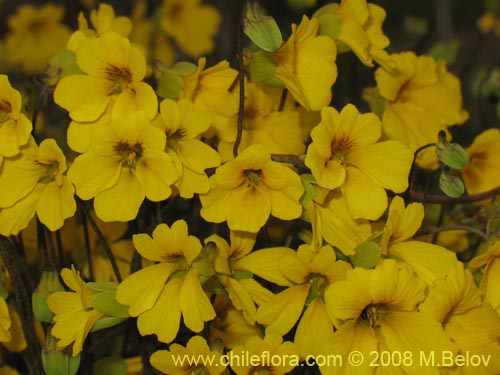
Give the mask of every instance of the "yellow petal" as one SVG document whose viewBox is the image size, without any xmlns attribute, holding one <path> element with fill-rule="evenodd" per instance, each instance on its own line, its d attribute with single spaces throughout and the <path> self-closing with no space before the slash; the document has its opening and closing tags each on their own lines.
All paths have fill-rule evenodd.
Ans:
<svg viewBox="0 0 500 375">
<path fill-rule="evenodd" d="M 310 355 L 316 355 L 320 353 L 326 342 L 332 338 L 333 334 L 333 326 L 326 309 L 324 302 L 319 298 L 315 298 L 306 309 L 298 324 L 294 339 L 294 341 L 299 347 L 301 357 L 305 358 Z"/>
<path fill-rule="evenodd" d="M 134 173 L 132 173 L 126 168 L 122 168 L 120 176 L 116 184 L 110 188 L 102 191 L 97 194 L 94 199 L 94 208 L 97 216 L 102 220 L 106 222 L 115 221 L 126 221 L 133 220 L 138 214 L 139 208 L 145 197 L 144 187 L 137 178 Z"/>
<path fill-rule="evenodd" d="M 281 286 L 287 286 L 294 285 L 280 272 L 280 259 L 285 256 L 289 255 L 294 256 L 295 251 L 291 249 L 283 247 L 278 247 L 274 248 L 269 248 L 253 252 L 240 259 L 235 266 L 235 269 L 240 269 L 249 271 L 269 281 Z"/>
<path fill-rule="evenodd" d="M 49 230 L 56 231 L 62 227 L 65 219 L 73 216 L 76 211 L 76 203 L 74 199 L 75 188 L 64 175 L 63 177 L 63 183 L 60 187 L 54 182 L 47 184 L 41 193 L 37 206 L 37 214 L 41 222 L 46 225 Z"/>
<path fill-rule="evenodd" d="M 176 266 L 170 263 L 160 263 L 141 270 L 128 276 L 117 288 L 116 297 L 117 301 L 124 305 L 130 306 L 129 311 L 130 316 L 134 317 L 138 316 L 151 308 L 155 303 L 163 289 L 165 282 L 168 278 L 175 270 Z"/>
<path fill-rule="evenodd" d="M 171 192 L 170 186 L 177 180 L 178 174 L 173 164 L 171 158 L 166 154 L 165 153 L 154 159 L 146 161 L 141 160 L 137 165 L 135 172 L 137 179 L 142 185 L 144 189 L 146 197 L 150 200 L 156 202 L 166 199 L 170 196 Z"/>
<path fill-rule="evenodd" d="M 456 254 L 440 246 L 417 241 L 407 241 L 391 245 L 388 250 L 390 255 L 398 257 L 409 264 L 422 279 L 428 283 L 432 283 L 436 279 L 445 277 L 455 265 L 457 261 Z"/>
<path fill-rule="evenodd" d="M 173 279 L 163 287 L 161 293 L 153 307 L 139 316 L 137 323 L 141 335 L 156 334 L 159 341 L 168 343 L 174 340 L 179 330 L 181 314 L 181 309 L 179 301 L 179 296 L 181 284 L 181 279 Z"/>
<path fill-rule="evenodd" d="M 392 190 L 397 193 L 403 192 L 408 186 L 408 174 L 413 158 L 413 156 L 409 149 L 399 142 L 395 141 L 388 141 L 366 146 L 362 149 L 350 153 L 348 157 L 348 161 L 361 170 L 374 181 L 385 188 Z"/>
<path fill-rule="evenodd" d="M 351 216 L 355 219 L 363 218 L 371 220 L 377 220 L 383 213 L 387 206 L 387 197 L 385 189 L 357 168 L 351 167 L 347 167 L 347 177 L 344 184 L 341 189 Z"/>
<path fill-rule="evenodd" d="M 188 328 L 195 332 L 200 332 L 204 327 L 204 322 L 209 321 L 215 318 L 216 314 L 206 294 L 202 288 L 200 282 L 197 272 L 191 269 L 185 277 L 180 292 L 180 304 L 184 322 Z"/>
<path fill-rule="evenodd" d="M 309 292 L 309 285 L 297 285 L 288 288 L 272 297 L 269 301 L 261 305 L 257 311 L 257 321 L 266 326 L 268 330 L 278 333 L 280 335 L 284 335 L 295 325 L 303 311 L 306 299 Z"/>
<path fill-rule="evenodd" d="M 100 156 L 90 151 L 79 156 L 75 159 L 68 172 L 69 179 L 75 184 L 77 195 L 81 198 L 85 200 L 92 198 L 98 193 L 113 186 L 117 181 L 120 175 L 121 167 L 118 156 L 113 158 Z M 96 172 L 98 168 L 99 173 Z"/>
<path fill-rule="evenodd" d="M 56 103 L 70 112 L 70 116 L 73 120 L 81 122 L 89 122 L 97 120 L 104 112 L 111 98 L 110 93 L 113 89 L 113 83 L 103 78 L 80 75 L 72 75 L 62 79 L 57 86 L 53 96 Z"/>
</svg>

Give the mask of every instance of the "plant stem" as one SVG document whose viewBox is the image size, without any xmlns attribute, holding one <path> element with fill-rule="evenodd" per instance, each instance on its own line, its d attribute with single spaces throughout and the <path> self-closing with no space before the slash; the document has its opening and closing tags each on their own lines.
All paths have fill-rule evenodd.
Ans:
<svg viewBox="0 0 500 375">
<path fill-rule="evenodd" d="M 0 256 L 3 260 L 8 271 L 14 288 L 14 296 L 20 309 L 19 314 L 21 322 L 28 346 L 32 363 L 31 363 L 34 374 L 39 375 L 45 374 L 44 373 L 41 357 L 41 350 L 35 331 L 30 297 L 25 284 L 22 279 L 14 254 L 15 250 L 9 240 L 5 236 L 0 236 Z"/>
<path fill-rule="evenodd" d="M 235 143 L 233 149 L 233 156 L 236 158 L 238 154 L 238 149 L 241 142 L 242 136 L 244 116 L 245 97 L 244 78 L 244 73 L 243 50 L 242 45 L 243 31 L 243 27 L 242 22 L 239 28 L 238 39 L 238 70 L 239 92 L 239 104 L 237 122 L 237 135 Z"/>
<path fill-rule="evenodd" d="M 500 186 L 485 192 L 471 195 L 465 195 L 455 198 L 444 195 L 438 194 L 430 194 L 415 192 L 411 190 L 407 192 L 407 196 L 410 202 L 433 203 L 437 203 L 441 204 L 448 203 L 452 203 L 456 204 L 461 203 L 471 203 L 481 201 L 490 198 L 492 198 L 500 194 Z"/>
<path fill-rule="evenodd" d="M 122 280 L 122 278 L 116 262 L 116 260 L 111 250 L 109 245 L 97 225 L 90 213 L 87 209 L 84 202 L 81 199 L 77 198 L 77 201 L 86 217 L 90 225 L 101 243 L 102 244 L 110 262 L 116 279 L 119 284 Z"/>
<path fill-rule="evenodd" d="M 415 235 L 415 237 L 422 236 L 430 234 L 435 234 L 446 231 L 459 230 L 463 230 L 477 235 L 486 241 L 488 240 L 488 236 L 480 230 L 469 226 L 463 225 L 452 225 L 454 226 L 438 227 L 426 229 L 425 229 L 418 231 Z"/>
</svg>

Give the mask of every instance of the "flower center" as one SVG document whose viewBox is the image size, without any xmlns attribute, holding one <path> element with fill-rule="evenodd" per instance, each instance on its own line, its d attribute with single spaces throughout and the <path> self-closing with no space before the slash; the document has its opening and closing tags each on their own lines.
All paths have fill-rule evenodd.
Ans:
<svg viewBox="0 0 500 375">
<path fill-rule="evenodd" d="M 347 155 L 354 145 L 353 140 L 346 136 L 342 136 L 338 138 L 333 138 L 331 144 L 331 155 L 332 155 L 331 159 L 340 161 L 341 163 L 346 162 Z"/>
<path fill-rule="evenodd" d="M 108 65 L 105 69 L 105 74 L 108 79 L 114 82 L 113 90 L 111 91 L 111 95 L 118 94 L 122 92 L 124 88 L 128 87 L 132 81 L 132 75 L 130 71 L 127 67 L 120 67 L 112 65 Z"/>
<path fill-rule="evenodd" d="M 308 283 L 311 285 L 307 299 L 305 304 L 308 304 L 315 299 L 319 297 L 323 298 L 325 289 L 329 285 L 329 281 L 325 276 L 320 274 L 312 273 L 309 277 Z"/>
<path fill-rule="evenodd" d="M 114 150 L 120 157 L 122 166 L 130 169 L 131 171 L 135 170 L 137 163 L 140 159 L 144 150 L 142 144 L 138 142 L 132 146 L 127 142 L 120 142 L 114 145 Z"/>
<path fill-rule="evenodd" d="M 175 151 L 177 151 L 179 147 L 178 146 L 178 141 L 182 140 L 185 136 L 187 132 L 184 128 L 180 128 L 176 130 L 172 132 L 171 132 L 167 130 L 166 132 L 167 138 L 167 147 Z"/>
<path fill-rule="evenodd" d="M 48 163 L 44 163 L 37 161 L 36 162 L 37 164 L 43 167 L 45 167 L 45 172 L 43 176 L 38 180 L 38 183 L 49 183 L 53 181 L 58 174 L 59 172 L 59 162 L 57 161 L 49 161 Z"/>
<path fill-rule="evenodd" d="M 262 173 L 261 170 L 254 170 L 250 169 L 245 171 L 245 175 L 249 184 L 248 186 L 258 186 L 260 182 Z"/>
<path fill-rule="evenodd" d="M 12 109 L 11 104 L 3 99 L 0 99 L 0 122 L 4 122 L 8 120 L 10 116 L 9 116 L 12 111 Z"/>
<path fill-rule="evenodd" d="M 360 316 L 361 320 L 373 328 L 379 328 L 379 321 L 383 319 L 384 316 L 388 309 L 386 305 L 378 304 L 371 304 L 366 307 L 362 312 Z"/>
<path fill-rule="evenodd" d="M 41 19 L 38 19 L 34 20 L 27 25 L 27 30 L 30 32 L 28 33 L 36 34 L 40 33 L 42 30 L 46 28 L 46 21 Z"/>
</svg>

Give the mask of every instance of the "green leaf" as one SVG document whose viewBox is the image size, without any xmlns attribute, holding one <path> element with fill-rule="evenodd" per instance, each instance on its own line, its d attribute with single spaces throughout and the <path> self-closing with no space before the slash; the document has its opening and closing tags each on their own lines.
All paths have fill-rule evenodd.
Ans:
<svg viewBox="0 0 500 375">
<path fill-rule="evenodd" d="M 128 318 L 120 317 L 102 317 L 95 323 L 90 332 L 94 332 L 115 326 L 125 321 Z"/>
<path fill-rule="evenodd" d="M 379 262 L 381 258 L 381 250 L 379 245 L 371 241 L 367 241 L 357 246 L 355 250 L 356 254 L 352 258 L 353 265 L 357 267 L 361 267 L 366 269 L 370 269 L 376 266 Z"/>
<path fill-rule="evenodd" d="M 459 40 L 455 39 L 449 42 L 439 42 L 434 44 L 430 49 L 427 54 L 431 56 L 437 60 L 445 60 L 448 64 L 452 64 L 456 59 L 456 58 L 460 45 Z"/>
<path fill-rule="evenodd" d="M 156 91 L 159 96 L 163 98 L 170 99 L 178 99 L 181 92 L 184 86 L 184 82 L 180 76 L 174 72 L 169 70 L 165 70 L 158 81 L 158 86 Z"/>
<path fill-rule="evenodd" d="M 94 375 L 128 375 L 128 367 L 122 357 L 114 356 L 108 357 L 102 358 L 94 362 L 92 366 L 93 372 Z"/>
<path fill-rule="evenodd" d="M 258 53 L 253 53 L 248 67 L 248 70 L 252 81 L 257 82 L 262 82 L 267 84 L 273 87 L 281 88 L 285 87 L 283 83 L 278 79 L 274 78 L 274 74 L 278 66 L 276 61 L 273 55 L 265 52 L 256 52 Z"/>
<path fill-rule="evenodd" d="M 0 298 L 4 299 L 5 300 L 8 296 L 8 292 L 3 282 L 0 281 Z"/>
<path fill-rule="evenodd" d="M 105 291 L 96 295 L 92 298 L 91 303 L 95 310 L 102 314 L 111 316 L 116 317 L 128 317 L 128 307 L 121 304 L 116 301 L 116 291 Z"/>
<path fill-rule="evenodd" d="M 247 11 L 244 19 L 243 26 L 244 33 L 249 37 L 251 41 L 263 50 L 269 52 L 274 52 L 282 45 L 283 39 L 279 28 L 273 17 L 264 15 L 257 1 L 252 3 L 247 3 Z"/>
<path fill-rule="evenodd" d="M 376 87 L 368 87 L 363 90 L 362 94 L 362 98 L 369 104 L 371 111 L 376 114 L 381 119 L 385 109 L 387 99 L 383 98 L 380 93 Z"/>
<path fill-rule="evenodd" d="M 459 144 L 455 143 L 447 143 L 438 142 L 436 145 L 436 152 L 438 157 L 441 162 L 452 169 L 456 170 L 460 170 L 464 168 L 468 162 L 468 156 L 466 152 Z"/>
<path fill-rule="evenodd" d="M 175 64 L 171 67 L 168 70 L 176 74 L 181 76 L 188 75 L 195 73 L 198 69 L 196 65 L 188 62 L 187 62 L 182 61 Z"/>
<path fill-rule="evenodd" d="M 86 285 L 90 288 L 96 291 L 104 292 L 105 291 L 115 291 L 119 283 L 115 282 L 88 282 Z"/>
<path fill-rule="evenodd" d="M 211 293 L 218 295 L 224 296 L 228 295 L 223 285 L 220 280 L 216 277 L 211 277 L 202 283 L 203 287 L 203 288 L 206 292 Z"/>
<path fill-rule="evenodd" d="M 316 182 L 315 178 L 310 174 L 302 174 L 301 176 L 300 174 L 302 185 L 303 183 L 304 188 L 304 192 L 300 199 L 300 204 L 305 205 L 313 200 L 315 194 L 315 190 L 314 185 Z"/>
<path fill-rule="evenodd" d="M 464 185 L 460 179 L 460 178 L 450 173 L 446 170 L 443 170 L 440 176 L 439 181 L 439 186 L 442 192 L 448 196 L 454 198 L 459 197 L 464 194 L 465 189 Z"/>
</svg>

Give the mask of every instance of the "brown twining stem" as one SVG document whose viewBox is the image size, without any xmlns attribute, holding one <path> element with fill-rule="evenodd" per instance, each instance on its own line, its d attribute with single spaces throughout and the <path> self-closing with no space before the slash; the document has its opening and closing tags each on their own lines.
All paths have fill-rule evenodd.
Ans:
<svg viewBox="0 0 500 375">
<path fill-rule="evenodd" d="M 89 276 L 90 280 L 95 280 L 94 275 L 91 252 L 91 247 L 89 234 L 86 216 L 83 212 L 83 209 L 82 212 L 82 224 L 84 236 L 86 254 L 89 271 Z"/>
<path fill-rule="evenodd" d="M 48 90 L 44 85 L 41 90 L 41 92 L 38 98 L 37 99 L 32 117 L 32 130 L 31 135 L 35 136 L 37 120 L 40 112 L 47 104 L 48 93 L 50 92 Z"/>
<path fill-rule="evenodd" d="M 431 144 L 427 144 L 420 147 L 415 151 L 409 173 L 408 178 L 408 189 L 411 189 L 413 181 L 413 177 L 414 171 L 416 164 L 416 160 L 420 152 L 430 147 L 436 146 L 436 143 L 429 143 Z"/>
<path fill-rule="evenodd" d="M 297 167 L 304 168 L 305 166 L 304 162 L 305 158 L 305 155 L 282 154 L 271 154 L 271 159 L 276 162 L 286 163 L 291 164 Z"/>
<path fill-rule="evenodd" d="M 436 234 L 441 232 L 457 230 L 461 230 L 469 232 L 477 235 L 483 239 L 487 241 L 488 237 L 485 233 L 478 229 L 469 226 L 463 225 L 454 225 L 452 226 L 438 227 L 426 229 L 421 230 L 416 233 L 415 236 L 416 237 L 422 236 L 430 234 Z"/>
<path fill-rule="evenodd" d="M 238 71 L 239 93 L 239 104 L 237 122 L 237 135 L 233 149 L 233 156 L 236 158 L 238 155 L 238 149 L 241 142 L 243 129 L 245 97 L 244 78 L 245 70 L 244 72 L 243 50 L 242 46 L 243 32 L 243 27 L 242 22 L 239 29 L 238 38 Z"/>
<path fill-rule="evenodd" d="M 44 231 L 44 235 L 47 245 L 49 258 L 48 261 L 49 265 L 59 270 L 59 266 L 57 258 L 56 251 L 54 243 L 52 231 L 49 231 L 42 223 Z"/>
<path fill-rule="evenodd" d="M 471 195 L 465 195 L 455 198 L 444 195 L 438 194 L 429 194 L 411 191 L 411 190 L 406 193 L 407 197 L 410 202 L 433 203 L 443 204 L 450 203 L 458 204 L 461 203 L 471 203 L 480 201 L 495 197 L 495 196 L 500 195 L 500 186 L 485 192 Z"/>
<path fill-rule="evenodd" d="M 111 250 L 109 245 L 97 225 L 84 203 L 81 199 L 77 198 L 77 201 L 83 212 L 88 222 L 92 228 L 94 232 L 103 246 L 106 253 L 111 264 L 116 279 L 119 284 L 122 280 L 120 272 L 117 265 L 116 260 Z"/>
<path fill-rule="evenodd" d="M 283 111 L 285 106 L 288 92 L 287 88 L 283 89 L 278 109 L 279 112 Z"/>
<path fill-rule="evenodd" d="M 44 372 L 41 357 L 41 349 L 35 332 L 33 316 L 31 303 L 31 299 L 25 284 L 22 279 L 18 265 L 14 255 L 15 250 L 9 240 L 5 236 L 0 236 L 0 256 L 3 260 L 8 271 L 14 288 L 14 294 L 17 304 L 20 308 L 19 314 L 26 339 L 32 362 L 28 364 L 32 366 L 33 373 L 42 375 Z"/>
</svg>

